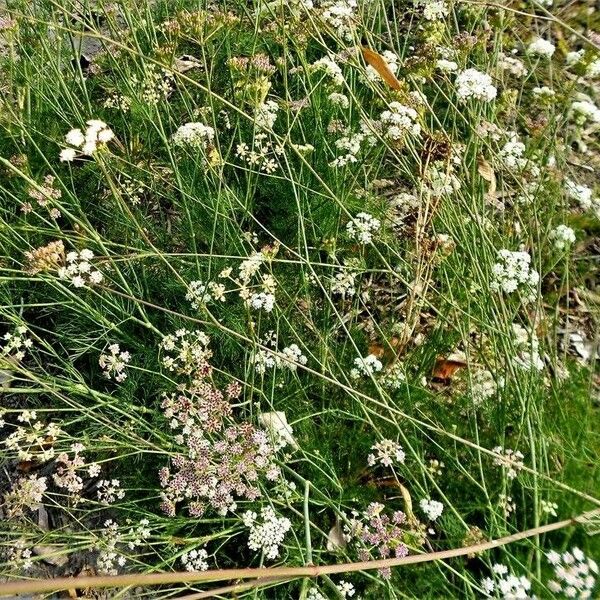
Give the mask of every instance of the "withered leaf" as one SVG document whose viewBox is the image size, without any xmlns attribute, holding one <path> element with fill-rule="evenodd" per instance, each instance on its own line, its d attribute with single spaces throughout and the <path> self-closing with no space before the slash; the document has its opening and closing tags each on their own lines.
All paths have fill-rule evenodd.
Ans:
<svg viewBox="0 0 600 600">
<path fill-rule="evenodd" d="M 466 366 L 466 362 L 463 355 L 459 353 L 453 353 L 444 358 L 445 357 L 438 357 L 435 364 L 432 375 L 434 379 L 449 380 L 454 376 L 458 369 Z"/>
<path fill-rule="evenodd" d="M 490 184 L 488 191 L 488 195 L 494 196 L 497 186 L 496 180 L 496 176 L 494 170 L 488 161 L 486 161 L 481 155 L 478 159 L 478 172 L 481 177 Z"/>
<path fill-rule="evenodd" d="M 362 54 L 365 60 L 381 77 L 392 89 L 397 90 L 401 89 L 401 84 L 389 67 L 387 63 L 383 57 L 374 51 L 366 47 L 361 47 Z"/>
<path fill-rule="evenodd" d="M 333 552 L 346 547 L 347 543 L 343 535 L 343 531 L 338 521 L 330 530 L 328 534 L 326 547 L 328 551 Z"/>
</svg>

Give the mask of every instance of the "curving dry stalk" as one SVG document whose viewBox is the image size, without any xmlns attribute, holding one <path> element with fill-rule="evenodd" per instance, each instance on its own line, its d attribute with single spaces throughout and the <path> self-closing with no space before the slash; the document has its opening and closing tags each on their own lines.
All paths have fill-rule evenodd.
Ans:
<svg viewBox="0 0 600 600">
<path fill-rule="evenodd" d="M 210 582 L 229 580 L 251 579 L 255 582 L 247 582 L 249 587 L 272 583 L 279 579 L 291 579 L 303 577 L 315 578 L 320 576 L 403 566 L 413 564 L 443 560 L 485 551 L 577 524 L 586 524 L 600 517 L 600 509 L 595 509 L 569 519 L 552 523 L 523 531 L 487 542 L 448 550 L 396 558 L 318 566 L 290 567 L 222 569 L 200 572 L 180 572 L 137 574 L 128 574 L 112 576 L 66 577 L 46 580 L 18 581 L 0 584 L 0 596 L 11 596 L 26 594 L 78 589 L 135 586 L 146 586 L 166 584 Z M 226 589 L 230 591 L 246 584 L 237 584 L 216 590 L 203 592 L 193 598 L 207 598 Z"/>
</svg>

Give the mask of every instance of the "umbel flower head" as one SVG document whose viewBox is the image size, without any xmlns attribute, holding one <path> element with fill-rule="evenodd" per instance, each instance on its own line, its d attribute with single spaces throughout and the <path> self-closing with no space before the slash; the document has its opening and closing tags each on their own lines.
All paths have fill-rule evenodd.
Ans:
<svg viewBox="0 0 600 600">
<path fill-rule="evenodd" d="M 114 138 L 114 133 L 105 122 L 95 119 L 91 119 L 86 122 L 88 126 L 84 132 L 80 129 L 72 129 L 65 135 L 65 140 L 70 147 L 63 149 L 60 154 L 60 160 L 63 162 L 69 162 L 75 159 L 78 154 L 83 155 L 91 156 L 100 148 L 105 145 Z"/>
</svg>

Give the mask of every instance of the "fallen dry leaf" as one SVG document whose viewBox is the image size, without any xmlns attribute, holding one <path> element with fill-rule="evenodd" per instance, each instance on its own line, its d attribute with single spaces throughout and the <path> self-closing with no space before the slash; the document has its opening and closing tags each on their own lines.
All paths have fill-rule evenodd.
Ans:
<svg viewBox="0 0 600 600">
<path fill-rule="evenodd" d="M 458 369 L 466 366 L 465 356 L 461 353 L 453 353 L 444 358 L 439 356 L 436 360 L 432 375 L 434 379 L 450 380 L 455 374 Z"/>
<path fill-rule="evenodd" d="M 386 61 L 381 55 L 366 47 L 361 47 L 362 54 L 365 60 L 381 77 L 392 89 L 397 90 L 401 89 L 401 84 L 389 67 Z"/>
<path fill-rule="evenodd" d="M 347 543 L 343 535 L 343 531 L 338 521 L 330 530 L 328 534 L 326 547 L 328 551 L 333 552 L 346 547 Z"/>
<path fill-rule="evenodd" d="M 492 197 L 494 197 L 496 191 L 497 185 L 495 172 L 489 162 L 487 162 L 481 155 L 478 159 L 478 172 L 481 177 L 490 184 L 487 194 Z"/>
</svg>

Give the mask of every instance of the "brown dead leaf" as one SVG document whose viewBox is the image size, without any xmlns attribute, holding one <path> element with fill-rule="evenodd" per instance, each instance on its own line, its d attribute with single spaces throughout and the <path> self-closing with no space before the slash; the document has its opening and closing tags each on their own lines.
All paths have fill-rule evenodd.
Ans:
<svg viewBox="0 0 600 600">
<path fill-rule="evenodd" d="M 478 172 L 481 177 L 491 185 L 489 185 L 488 194 L 489 196 L 494 197 L 496 191 L 497 185 L 495 172 L 489 162 L 487 162 L 481 155 L 478 159 Z"/>
<path fill-rule="evenodd" d="M 383 57 L 374 51 L 366 47 L 361 47 L 362 54 L 365 60 L 381 77 L 392 89 L 397 90 L 401 89 L 401 83 L 392 72 Z"/>
<path fill-rule="evenodd" d="M 181 57 L 175 58 L 174 63 L 175 70 L 180 73 L 185 73 L 192 69 L 203 69 L 203 64 L 200 60 L 193 56 L 189 55 L 182 55 Z"/>
<path fill-rule="evenodd" d="M 23 460 L 23 461 L 18 462 L 16 466 L 17 471 L 21 473 L 27 473 L 31 472 L 34 468 L 38 466 L 38 465 L 37 461 L 27 461 Z"/>
<path fill-rule="evenodd" d="M 409 523 L 413 523 L 415 520 L 413 509 L 412 501 L 409 490 L 403 485 L 399 484 L 400 489 L 404 502 L 404 511 L 408 519 Z"/>
<path fill-rule="evenodd" d="M 461 353 L 453 353 L 445 357 L 438 357 L 435 364 L 432 375 L 434 379 L 450 381 L 459 369 L 465 367 L 467 363 L 466 363 L 464 355 Z"/>
<path fill-rule="evenodd" d="M 385 350 L 383 346 L 378 343 L 374 342 L 369 345 L 368 349 L 368 353 L 375 356 L 379 358 L 383 357 Z"/>
<path fill-rule="evenodd" d="M 330 530 L 328 534 L 326 547 L 329 552 L 335 552 L 346 547 L 347 543 L 344 537 L 342 529 L 338 521 Z"/>
</svg>

